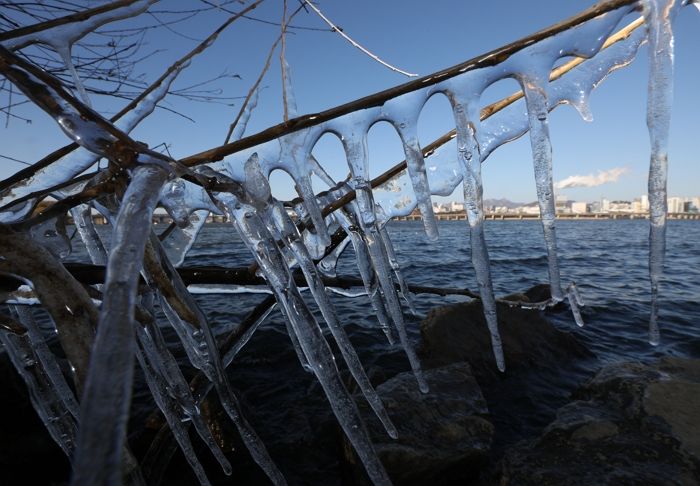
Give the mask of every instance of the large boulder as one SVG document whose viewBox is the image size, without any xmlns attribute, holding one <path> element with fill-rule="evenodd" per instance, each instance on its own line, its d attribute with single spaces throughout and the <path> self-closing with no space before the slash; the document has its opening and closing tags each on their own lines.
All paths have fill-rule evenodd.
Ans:
<svg viewBox="0 0 700 486">
<path fill-rule="evenodd" d="M 501 485 L 525 485 L 568 484 L 572 485 L 663 484 L 698 485 L 700 481 L 700 360 L 665 358 L 651 365 L 632 363 L 615 364 L 605 368 L 574 394 L 576 401 L 569 403 L 558 411 L 556 420 L 549 425 L 538 439 L 518 445 L 507 452 L 502 462 Z"/>
<path fill-rule="evenodd" d="M 493 425 L 487 420 L 488 410 L 480 390 L 467 363 L 456 363 L 451 365 L 426 371 L 425 376 L 431 391 L 425 395 L 419 391 L 415 378 L 411 372 L 402 373 L 380 385 L 377 390 L 393 422 L 398 430 L 399 437 L 396 441 L 390 438 L 365 404 L 360 403 L 361 412 L 367 419 L 367 425 L 379 456 L 394 482 L 398 484 L 425 484 L 429 481 L 435 481 L 441 484 L 458 483 L 477 477 L 487 461 L 494 429 Z M 356 470 L 356 478 L 362 476 L 360 463 L 347 442 L 345 448 L 347 458 Z"/>
<path fill-rule="evenodd" d="M 432 367 L 465 361 L 470 364 L 476 377 L 482 386 L 492 381 L 501 379 L 492 353 L 490 336 L 483 314 L 481 301 L 476 300 L 434 309 L 421 323 L 422 346 L 420 352 L 425 366 Z M 548 368 L 554 364 L 594 356 L 572 334 L 558 329 L 547 320 L 542 310 L 526 309 L 499 303 L 497 309 L 499 329 L 504 351 L 507 373 L 535 368 Z M 526 303 L 538 302 L 549 298 L 548 286 L 536 286 L 525 293 L 509 296 L 508 300 Z"/>
</svg>

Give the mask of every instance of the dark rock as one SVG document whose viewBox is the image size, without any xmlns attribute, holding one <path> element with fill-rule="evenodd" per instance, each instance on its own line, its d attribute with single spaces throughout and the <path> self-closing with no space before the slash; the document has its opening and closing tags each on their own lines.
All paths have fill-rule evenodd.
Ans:
<svg viewBox="0 0 700 486">
<path fill-rule="evenodd" d="M 426 367 L 444 366 L 451 363 L 465 361 L 469 363 L 481 386 L 500 377 L 491 348 L 490 335 L 484 318 L 480 300 L 433 309 L 421 323 L 422 346 L 420 353 Z M 550 367 L 553 363 L 593 357 L 592 353 L 571 334 L 557 329 L 546 319 L 544 312 L 499 304 L 497 308 L 500 334 L 502 339 L 507 373 L 525 369 Z M 549 298 L 548 287 L 537 286 L 525 293 L 512 295 L 507 299 L 525 302 L 538 302 Z"/>
<path fill-rule="evenodd" d="M 527 485 L 568 484 L 572 485 L 663 484 L 700 485 L 700 417 L 698 406 L 700 402 L 700 360 L 665 358 L 654 364 L 624 363 L 606 367 L 574 394 L 577 401 L 568 404 L 558 411 L 556 420 L 549 425 L 539 439 L 518 445 L 507 452 L 502 462 L 501 485 Z"/>
<path fill-rule="evenodd" d="M 570 400 L 570 394 L 592 374 L 588 362 L 595 356 L 570 333 L 559 330 L 547 319 L 545 311 L 498 305 L 499 328 L 506 362 L 506 370 L 504 374 L 497 370 L 491 347 L 490 337 L 479 300 L 468 303 L 460 304 L 434 309 L 421 324 L 422 344 L 420 351 L 424 367 L 441 366 L 454 362 L 468 361 L 485 396 L 496 430 L 492 449 L 493 457 L 498 456 L 506 446 L 518 441 L 536 436 L 554 418 L 556 411 Z M 548 285 L 538 285 L 524 293 L 507 296 L 508 300 L 529 303 L 545 301 L 550 297 Z"/>
<path fill-rule="evenodd" d="M 379 386 L 377 390 L 387 410 L 399 433 L 397 441 L 389 438 L 380 423 L 364 403 L 359 403 L 378 454 L 394 482 L 398 484 L 424 484 L 428 481 L 437 481 L 441 484 L 454 483 L 475 478 L 486 463 L 494 430 L 493 426 L 486 418 L 488 411 L 480 389 L 471 373 L 469 365 L 465 363 L 456 363 L 448 366 L 426 371 L 425 377 L 430 387 L 429 394 L 421 394 L 412 373 L 402 373 Z M 346 444 L 346 453 L 357 468 L 361 468 L 350 447 Z"/>
<path fill-rule="evenodd" d="M 66 484 L 70 474 L 70 465 L 68 459 L 51 437 L 36 413 L 30 401 L 26 386 L 12 365 L 4 349 L 0 354 L 0 381 L 3 385 L 2 401 L 0 399 L 0 472 L 0 484 Z"/>
</svg>

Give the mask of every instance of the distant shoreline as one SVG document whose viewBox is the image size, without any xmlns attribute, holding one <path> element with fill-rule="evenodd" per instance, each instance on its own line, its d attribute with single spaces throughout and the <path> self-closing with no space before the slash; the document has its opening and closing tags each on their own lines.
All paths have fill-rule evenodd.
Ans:
<svg viewBox="0 0 700 486">
<path fill-rule="evenodd" d="M 560 213 L 555 216 L 557 220 L 585 221 L 596 220 L 640 220 L 649 219 L 649 215 L 644 213 Z M 507 221 L 540 220 L 540 216 L 536 214 L 519 214 L 487 213 L 484 219 L 488 221 Z M 436 213 L 435 216 L 438 221 L 467 221 L 467 216 L 463 211 L 454 213 Z M 700 213 L 668 213 L 667 220 L 693 220 L 700 221 Z M 155 214 L 152 220 L 153 224 L 171 224 L 172 220 L 168 214 Z M 406 216 L 392 218 L 392 221 L 421 221 L 423 217 L 419 214 L 413 214 Z M 229 222 L 224 216 L 210 215 L 207 220 L 206 224 L 220 224 Z M 105 218 L 100 215 L 93 215 L 94 224 L 101 225 L 106 224 Z M 69 216 L 68 224 L 74 224 Z"/>
<path fill-rule="evenodd" d="M 649 213 L 556 213 L 556 219 L 561 220 L 626 220 L 649 219 Z M 540 214 L 506 213 L 486 213 L 484 217 L 487 220 L 540 220 Z M 439 221 L 444 221 L 467 220 L 467 215 L 463 212 L 457 212 L 453 213 L 436 213 L 435 216 Z M 672 220 L 700 220 L 700 213 L 667 213 L 667 219 Z M 423 217 L 419 214 L 411 214 L 411 215 L 394 218 L 393 220 L 400 221 L 421 221 Z"/>
</svg>

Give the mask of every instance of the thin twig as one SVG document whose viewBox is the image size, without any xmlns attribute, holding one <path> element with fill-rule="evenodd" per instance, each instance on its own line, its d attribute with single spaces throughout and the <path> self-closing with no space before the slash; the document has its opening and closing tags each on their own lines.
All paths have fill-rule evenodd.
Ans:
<svg viewBox="0 0 700 486">
<path fill-rule="evenodd" d="M 303 0 L 303 3 L 307 5 L 326 23 L 330 26 L 332 30 L 340 35 L 352 45 L 376 61 L 388 68 L 394 71 L 409 77 L 417 77 L 418 74 L 408 72 L 400 69 L 384 61 L 374 54 L 362 46 L 346 34 L 345 34 L 343 30 L 337 26 L 324 15 L 317 7 L 307 0 Z"/>
</svg>

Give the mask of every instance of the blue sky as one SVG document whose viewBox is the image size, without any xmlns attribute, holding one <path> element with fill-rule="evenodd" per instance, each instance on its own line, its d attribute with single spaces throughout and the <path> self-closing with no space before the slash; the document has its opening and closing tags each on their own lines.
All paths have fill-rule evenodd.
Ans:
<svg viewBox="0 0 700 486">
<path fill-rule="evenodd" d="M 397 67 L 424 75 L 455 64 L 547 27 L 592 5 L 593 1 L 530 0 L 526 2 L 499 0 L 379 1 L 363 0 L 349 1 L 326 0 L 318 3 L 326 15 L 367 48 Z M 594 187 L 561 190 L 574 200 L 631 199 L 646 192 L 649 145 L 645 118 L 647 74 L 646 47 L 631 66 L 612 74 L 591 96 L 594 123 L 585 123 L 572 108 L 563 106 L 552 112 L 550 124 L 554 154 L 555 181 L 575 175 L 586 175 L 621 167 L 627 170 L 616 182 Z M 409 78 L 390 71 L 364 55 L 332 32 L 297 30 L 288 36 L 287 59 L 291 66 L 299 114 L 319 111 L 404 82 Z M 669 172 L 669 194 L 684 196 L 700 195 L 700 136 L 700 96 L 696 95 L 700 69 L 695 46 L 700 45 L 700 13 L 687 7 L 676 22 L 676 75 Z M 227 30 L 209 52 L 196 59 L 177 85 L 186 86 L 226 72 L 239 74 L 242 78 L 218 83 L 231 96 L 244 96 L 261 68 L 268 50 L 280 28 L 242 19 Z M 200 104 L 171 99 L 172 106 L 194 118 L 195 123 L 161 110 L 136 129 L 133 136 L 153 146 L 166 141 L 175 157 L 185 156 L 221 144 L 239 106 Z M 484 165 L 484 197 L 503 197 L 522 202 L 535 200 L 535 188 L 527 136 L 498 149 Z M 32 119 L 32 125 L 12 120 L 8 128 L 0 128 L 1 154 L 32 162 L 67 142 L 65 137 L 48 117 L 25 106 L 21 114 Z M 149 39 L 149 47 L 165 49 L 140 69 L 152 80 L 193 45 L 184 36 L 202 38 L 224 21 L 226 14 L 214 11 L 177 25 L 179 35 L 162 29 Z M 282 121 L 280 71 L 276 55 L 247 133 L 252 133 Z M 371 130 L 369 140 L 373 176 L 404 158 L 397 136 L 381 123 Z M 419 137 L 424 144 L 454 127 L 447 101 L 434 99 L 429 102 L 420 118 Z M 339 142 L 323 138 L 314 151 L 336 178 L 346 174 Z M 281 1 L 268 0 L 254 11 L 254 16 L 277 21 L 281 14 Z M 485 92 L 484 99 L 490 102 L 517 89 L 513 80 L 501 82 Z M 290 198 L 293 190 L 284 176 L 273 176 L 273 189 L 278 197 Z M 314 14 L 301 12 L 292 23 L 312 27 L 326 27 Z M 0 159 L 0 177 L 5 177 L 22 166 Z M 97 101 L 97 108 L 113 112 L 122 102 Z M 298 2 L 290 0 L 293 9 Z"/>
</svg>

